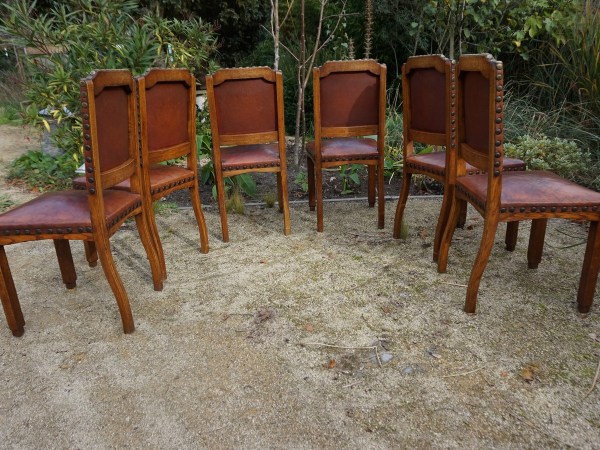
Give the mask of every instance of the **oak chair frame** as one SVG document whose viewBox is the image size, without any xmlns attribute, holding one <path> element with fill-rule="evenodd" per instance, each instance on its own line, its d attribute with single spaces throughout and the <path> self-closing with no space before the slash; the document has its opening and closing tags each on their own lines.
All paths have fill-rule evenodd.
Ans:
<svg viewBox="0 0 600 450">
<path fill-rule="evenodd" d="M 150 68 L 142 75 L 136 77 L 139 136 L 140 163 L 142 167 L 142 184 L 143 200 L 146 204 L 145 211 L 149 214 L 148 218 L 151 228 L 153 241 L 160 260 L 163 279 L 167 279 L 167 272 L 162 247 L 152 204 L 157 201 L 178 190 L 188 189 L 200 236 L 200 249 L 203 254 L 209 252 L 208 234 L 200 197 L 197 157 L 196 138 L 196 84 L 194 76 L 186 69 L 172 69 Z M 148 114 L 147 91 L 162 83 L 166 85 L 180 83 L 186 86 L 188 106 L 187 113 L 187 139 L 172 146 L 150 149 L 149 128 L 161 128 L 162 123 L 150 123 Z M 185 158 L 187 174 L 182 170 L 171 176 L 176 177 L 166 181 L 160 177 L 161 166 L 156 165 L 177 158 Z M 95 266 L 97 255 L 92 243 L 86 243 L 85 247 L 87 260 L 91 266 Z M 130 185 L 115 185 L 113 188 L 129 191 Z M 160 121 L 161 110 L 153 112 L 154 120 Z M 76 187 L 81 187 L 81 179 L 76 179 L 74 183 Z"/>
<path fill-rule="evenodd" d="M 503 172 L 504 140 L 504 82 L 502 62 L 494 60 L 491 55 L 462 55 L 457 67 L 458 130 L 457 157 L 449 172 L 452 181 L 456 186 L 451 203 L 450 217 L 442 238 L 438 262 L 438 270 L 441 274 L 446 271 L 450 244 L 460 212 L 460 201 L 467 201 L 483 216 L 484 223 L 480 247 L 469 278 L 464 309 L 468 313 L 475 313 L 479 285 L 493 246 L 498 223 L 532 220 L 527 257 L 529 268 L 535 269 L 541 261 L 547 220 L 553 218 L 590 221 L 587 243 L 577 296 L 578 310 L 582 313 L 588 313 L 592 304 L 600 266 L 600 194 L 578 186 L 547 172 Z M 468 144 L 465 137 L 465 101 L 462 83 L 463 75 L 472 72 L 480 74 L 488 81 L 487 148 L 484 153 Z M 528 190 L 524 191 L 520 203 L 502 201 L 503 184 L 510 182 L 518 186 L 526 177 L 531 177 L 535 181 L 550 180 L 549 191 L 556 192 L 563 188 L 576 190 L 578 197 L 585 196 L 582 200 L 571 204 L 553 204 L 541 198 L 528 196 Z M 478 192 L 485 192 L 485 200 L 478 196 L 469 187 L 475 184 L 476 178 L 467 174 L 466 162 L 487 173 L 475 177 L 485 177 L 486 189 Z"/>
<path fill-rule="evenodd" d="M 385 64 L 381 64 L 374 60 L 353 60 L 351 61 L 330 61 L 325 63 L 320 67 L 313 68 L 314 145 L 314 153 L 307 152 L 307 164 L 309 195 L 309 207 L 311 211 L 317 209 L 317 231 L 322 232 L 324 227 L 323 222 L 323 186 L 322 173 L 323 169 L 342 166 L 348 164 L 359 164 L 366 165 L 368 170 L 368 203 L 370 207 L 374 207 L 377 190 L 378 216 L 378 228 L 383 230 L 385 217 L 384 176 L 384 163 L 386 108 L 386 77 L 387 69 Z M 332 74 L 351 74 L 359 72 L 369 73 L 378 77 L 378 119 L 377 124 L 367 124 L 356 126 L 322 126 L 321 107 L 321 84 L 322 80 Z M 341 157 L 331 161 L 323 160 L 321 147 L 323 139 L 334 138 L 353 138 L 377 135 L 377 149 L 378 157 L 373 159 L 363 156 Z"/>
<path fill-rule="evenodd" d="M 400 238 L 403 216 L 409 194 L 411 179 L 413 174 L 422 174 L 437 181 L 444 186 L 442 203 L 436 227 L 433 248 L 433 260 L 437 262 L 442 235 L 447 224 L 450 211 L 450 200 L 454 195 L 455 186 L 448 174 L 447 168 L 451 167 L 455 162 L 456 130 L 456 94 L 452 88 L 455 82 L 456 70 L 456 61 L 447 58 L 440 54 L 409 57 L 406 63 L 402 67 L 403 125 L 403 176 L 401 189 L 396 210 L 393 232 L 394 239 Z M 413 110 L 411 93 L 412 87 L 410 74 L 419 70 L 433 70 L 444 76 L 445 83 L 444 98 L 439 103 L 444 110 L 445 132 L 439 132 L 419 130 L 413 126 L 412 115 Z M 415 142 L 445 148 L 437 153 L 444 159 L 444 166 L 434 166 L 427 162 L 431 155 L 425 155 L 422 161 L 415 153 Z M 505 243 L 507 250 L 514 251 L 518 235 L 518 222 L 510 222 L 507 227 Z M 466 202 L 462 202 L 461 209 L 457 226 L 462 228 L 465 223 L 467 211 Z M 504 170 L 525 170 L 525 162 L 513 160 L 510 168 Z"/>
<path fill-rule="evenodd" d="M 241 68 L 221 69 L 212 74 L 206 76 L 206 84 L 212 134 L 213 158 L 223 241 L 228 243 L 229 237 L 225 199 L 225 191 L 224 178 L 251 172 L 276 173 L 279 209 L 283 216 L 283 233 L 288 236 L 291 232 L 291 227 L 288 196 L 285 131 L 284 116 L 283 79 L 281 71 L 277 71 L 267 67 L 249 67 Z M 235 82 L 242 80 L 263 80 L 274 85 L 274 94 L 276 121 L 276 129 L 247 133 L 234 132 L 230 133 L 224 133 L 220 131 L 222 124 L 219 123 L 215 88 L 229 82 Z M 245 164 L 241 164 L 231 169 L 224 169 L 221 156 L 223 147 L 249 146 L 267 144 L 276 143 L 278 151 L 278 161 L 269 163 L 256 162 Z M 227 114 L 226 110 L 221 113 Z"/>
<path fill-rule="evenodd" d="M 115 266 L 111 251 L 109 239 L 128 218 L 135 217 L 139 233 L 149 261 L 155 290 L 161 290 L 163 283 L 160 261 L 153 242 L 144 203 L 141 197 L 141 178 L 137 140 L 137 124 L 136 87 L 130 72 L 126 70 L 101 70 L 81 80 L 81 111 L 83 126 L 83 141 L 87 192 L 79 190 L 45 194 L 6 213 L 7 217 L 20 208 L 63 195 L 71 195 L 71 199 L 87 198 L 90 216 L 90 225 L 60 228 L 51 227 L 32 229 L 25 224 L 17 225 L 11 230 L 4 230 L 0 235 L 0 296 L 8 324 L 14 336 L 22 336 L 25 323 L 12 276 L 3 246 L 17 243 L 49 239 L 53 240 L 63 281 L 68 290 L 76 287 L 76 273 L 69 244 L 69 240 L 80 240 L 93 244 L 108 282 L 116 299 L 125 333 L 132 333 L 135 328 L 127 293 Z M 102 170 L 101 166 L 105 150 L 100 150 L 97 123 L 96 97 L 104 91 L 121 88 L 127 92 L 128 157 L 115 166 Z M 112 197 L 105 190 L 127 178 L 131 179 L 131 194 L 127 194 L 127 203 L 110 220 L 105 210 L 105 198 Z M 119 195 L 113 192 L 112 199 Z"/>
</svg>

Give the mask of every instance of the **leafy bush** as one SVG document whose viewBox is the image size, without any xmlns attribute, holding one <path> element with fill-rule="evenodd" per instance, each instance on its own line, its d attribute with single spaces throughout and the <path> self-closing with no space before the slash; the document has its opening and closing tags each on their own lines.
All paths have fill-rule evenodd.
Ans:
<svg viewBox="0 0 600 450">
<path fill-rule="evenodd" d="M 0 212 L 1 212 L 7 209 L 13 205 L 14 205 L 14 202 L 11 200 L 5 195 L 4 194 L 0 194 Z"/>
<path fill-rule="evenodd" d="M 212 26 L 197 19 L 186 20 L 166 19 L 151 15 L 139 16 L 138 2 L 134 0 L 68 0 L 64 2 L 52 2 L 51 8 L 42 14 L 37 12 L 35 0 L 16 0 L 0 6 L 0 32 L 4 33 L 14 45 L 37 48 L 43 54 L 27 56 L 24 60 L 26 78 L 24 116 L 32 124 L 43 124 L 50 130 L 48 121 L 38 116 L 37 111 L 46 109 L 58 126 L 52 137 L 55 145 L 69 155 L 66 159 L 77 160 L 82 151 L 81 122 L 79 116 L 79 80 L 95 69 L 129 68 L 135 74 L 143 73 L 150 66 L 190 68 L 198 78 L 207 70 L 210 56 L 216 49 L 216 39 Z"/>
<path fill-rule="evenodd" d="M 79 164 L 78 160 L 67 154 L 62 154 L 55 157 L 49 155 L 39 150 L 32 150 L 13 161 L 9 167 L 7 178 L 10 179 L 23 181 L 30 188 L 37 188 L 41 190 L 51 190 L 67 188 L 71 186 L 73 176 Z"/>
<path fill-rule="evenodd" d="M 593 184 L 595 175 L 591 169 L 591 159 L 589 153 L 581 150 L 575 142 L 557 138 L 552 139 L 545 136 L 537 138 L 526 135 L 518 138 L 512 143 L 505 144 L 505 150 L 506 156 L 522 159 L 530 170 L 546 170 L 551 171 L 563 177 L 587 184 Z"/>
</svg>

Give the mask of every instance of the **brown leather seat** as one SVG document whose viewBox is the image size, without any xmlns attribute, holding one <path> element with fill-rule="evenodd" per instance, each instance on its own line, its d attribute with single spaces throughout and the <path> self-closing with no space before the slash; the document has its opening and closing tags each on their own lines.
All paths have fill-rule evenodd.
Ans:
<svg viewBox="0 0 600 450">
<path fill-rule="evenodd" d="M 541 261 L 545 234 L 548 219 L 555 218 L 590 221 L 587 244 L 577 297 L 579 312 L 586 313 L 591 309 L 600 266 L 600 194 L 546 171 L 516 172 L 502 170 L 504 165 L 503 64 L 488 55 L 463 55 L 459 61 L 457 74 L 458 126 L 457 159 L 449 169 L 449 176 L 454 179 L 456 188 L 452 197 L 450 215 L 441 242 L 438 263 L 438 272 L 445 272 L 453 232 L 460 213 L 461 202 L 468 201 L 485 218 L 480 247 L 470 275 L 464 310 L 470 313 L 475 313 L 479 285 L 493 246 L 498 223 L 532 219 L 527 259 L 529 268 L 536 269 Z M 467 171 L 468 162 L 485 174 L 469 175 Z"/>
<path fill-rule="evenodd" d="M 403 111 L 403 178 L 401 191 L 396 210 L 393 235 L 396 239 L 400 237 L 403 215 L 409 193 L 412 174 L 420 174 L 436 180 L 444 185 L 444 195 L 436 229 L 433 248 L 433 260 L 437 261 L 441 237 L 449 216 L 449 199 L 453 194 L 454 186 L 447 176 L 447 167 L 453 163 L 455 157 L 452 147 L 456 134 L 456 100 L 452 91 L 455 63 L 441 55 L 425 55 L 408 58 L 402 69 Z M 506 241 L 506 248 L 512 251 L 515 247 L 518 234 L 518 222 L 514 222 L 507 228 Z M 525 170 L 525 163 L 517 159 L 505 159 L 504 171 Z M 415 153 L 415 142 L 447 149 L 428 153 Z M 466 215 L 466 203 L 462 203 L 458 227 L 464 226 Z M 479 174 L 480 170 L 468 164 L 466 173 Z"/>
<path fill-rule="evenodd" d="M 271 172 L 276 174 L 279 209 L 283 214 L 284 234 L 288 236 L 291 232 L 287 186 L 285 130 L 283 112 L 283 87 L 282 74 L 267 67 L 253 67 L 249 68 L 222 69 L 206 77 L 207 92 L 213 141 L 213 157 L 223 240 L 228 243 L 229 237 L 225 199 L 225 178 L 251 172 Z"/>
<path fill-rule="evenodd" d="M 378 228 L 384 228 L 384 211 L 383 172 L 385 129 L 385 102 L 386 66 L 373 60 L 327 61 L 322 67 L 313 69 L 314 116 L 315 140 L 307 144 L 307 166 L 310 210 L 317 209 L 317 231 L 323 232 L 323 198 L 322 175 L 323 169 L 349 164 L 365 164 L 368 169 L 368 203 L 370 207 L 375 206 L 375 194 L 377 190 L 378 216 Z M 377 135 L 377 139 L 365 137 Z"/>
<path fill-rule="evenodd" d="M 7 245 L 34 240 L 53 239 L 63 282 L 69 290 L 75 287 L 77 278 L 68 240 L 82 240 L 95 248 L 105 274 L 116 299 L 125 333 L 133 332 L 135 328 L 127 294 L 114 264 L 110 248 L 109 237 L 117 231 L 125 220 L 134 217 L 149 260 L 155 290 L 162 290 L 163 280 L 159 255 L 152 237 L 151 227 L 141 194 L 142 177 L 139 160 L 137 124 L 136 90 L 133 78 L 128 70 L 100 71 L 81 81 L 81 110 L 84 133 L 83 142 L 86 175 L 85 190 L 46 193 L 1 215 L 0 220 L 0 296 L 9 327 L 15 336 L 22 336 L 25 323 L 4 248 Z M 132 192 L 105 189 L 128 179 Z"/>
</svg>

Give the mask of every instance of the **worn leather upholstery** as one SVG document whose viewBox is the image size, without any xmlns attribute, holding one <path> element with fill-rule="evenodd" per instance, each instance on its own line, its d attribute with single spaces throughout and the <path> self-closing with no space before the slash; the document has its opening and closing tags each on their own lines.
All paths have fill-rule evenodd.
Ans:
<svg viewBox="0 0 600 450">
<path fill-rule="evenodd" d="M 223 170 L 229 170 L 252 169 L 264 167 L 277 167 L 281 165 L 280 161 L 278 145 L 277 143 L 265 144 L 243 145 L 221 148 L 221 160 Z"/>
<path fill-rule="evenodd" d="M 564 179 L 553 173 L 545 171 L 532 171 L 530 172 L 517 172 L 503 173 L 502 179 L 501 208 L 509 212 L 542 212 L 547 211 L 551 212 L 560 211 L 578 211 L 596 211 L 600 209 L 600 193 L 588 189 L 568 180 Z M 488 180 L 487 175 L 460 176 L 457 180 L 457 188 L 463 194 L 469 193 L 473 201 L 483 209 L 486 205 Z"/>
<path fill-rule="evenodd" d="M 416 172 L 435 174 L 441 177 L 445 176 L 445 165 L 446 153 L 442 151 L 443 152 L 433 152 L 426 154 L 409 156 L 404 163 Z M 506 171 L 525 171 L 525 165 L 522 160 L 511 158 L 505 158 L 503 168 Z M 469 174 L 479 173 L 478 169 L 468 163 L 466 169 Z"/>
<path fill-rule="evenodd" d="M 52 192 L 43 194 L 36 198 L 7 212 L 0 215 L 0 235 L 25 234 L 29 235 L 40 234 L 65 234 L 91 232 L 91 222 L 87 191 L 74 191 Z M 141 205 L 140 195 L 121 191 L 106 190 L 103 197 L 107 224 L 109 228 L 113 225 L 123 216 Z"/>
<path fill-rule="evenodd" d="M 369 138 L 335 138 L 331 139 L 323 139 L 321 142 L 321 153 L 322 161 L 327 161 L 350 160 L 354 159 L 359 160 L 377 160 L 379 156 L 377 146 L 377 140 Z M 307 143 L 307 152 L 314 158 L 314 141 Z"/>
</svg>

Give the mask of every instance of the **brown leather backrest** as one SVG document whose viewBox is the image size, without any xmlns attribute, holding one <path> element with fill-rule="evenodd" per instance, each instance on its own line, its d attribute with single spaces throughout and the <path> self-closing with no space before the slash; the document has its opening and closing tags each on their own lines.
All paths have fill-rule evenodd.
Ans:
<svg viewBox="0 0 600 450">
<path fill-rule="evenodd" d="M 354 60 L 350 61 L 330 61 L 313 70 L 314 111 L 315 119 L 315 139 L 332 137 L 357 136 L 375 134 L 382 135 L 382 143 L 385 126 L 385 87 L 386 65 L 378 63 L 374 60 Z"/>
<path fill-rule="evenodd" d="M 176 158 L 195 154 L 195 120 L 196 116 L 195 93 L 195 79 L 189 71 L 184 69 L 172 69 L 152 68 L 136 79 L 139 92 L 139 109 L 141 120 L 141 130 L 143 158 L 147 160 L 152 164 Z"/>
<path fill-rule="evenodd" d="M 458 153 L 459 157 L 474 166 L 489 173 L 493 176 L 499 176 L 502 170 L 503 156 L 503 65 L 488 54 L 462 55 L 458 64 L 459 130 Z"/>
<path fill-rule="evenodd" d="M 214 87 L 214 98 L 217 116 L 218 131 L 220 135 L 229 135 L 271 132 L 277 130 L 277 106 L 276 83 L 272 81 L 258 77 L 246 79 L 228 79 Z"/>
<path fill-rule="evenodd" d="M 480 153 L 487 155 L 489 148 L 489 120 L 488 116 L 489 104 L 489 96 L 490 88 L 488 80 L 479 72 L 464 72 L 461 77 L 464 126 L 464 142 Z"/>
<path fill-rule="evenodd" d="M 130 158 L 129 148 L 130 140 L 128 99 L 131 91 L 129 86 L 111 86 L 103 88 L 95 97 L 96 121 L 96 128 L 100 161 L 100 171 L 105 172 L 122 164 Z"/>
<path fill-rule="evenodd" d="M 409 89 L 410 101 L 410 121 L 409 128 L 432 133 L 445 133 L 446 129 L 446 74 L 433 68 L 415 68 L 407 74 L 408 85 L 403 85 L 403 89 Z"/>
<path fill-rule="evenodd" d="M 84 155 L 86 167 L 86 184 L 89 192 L 93 194 L 99 187 L 108 188 L 136 174 L 139 155 L 137 148 L 137 113 L 134 82 L 131 73 L 127 70 L 101 70 L 80 81 L 82 101 L 81 108 L 84 136 Z"/>
<path fill-rule="evenodd" d="M 353 126 L 376 125 L 379 119 L 379 77 L 369 72 L 333 72 L 321 78 L 320 83 L 320 103 L 321 123 L 322 127 L 348 127 Z"/>
</svg>

